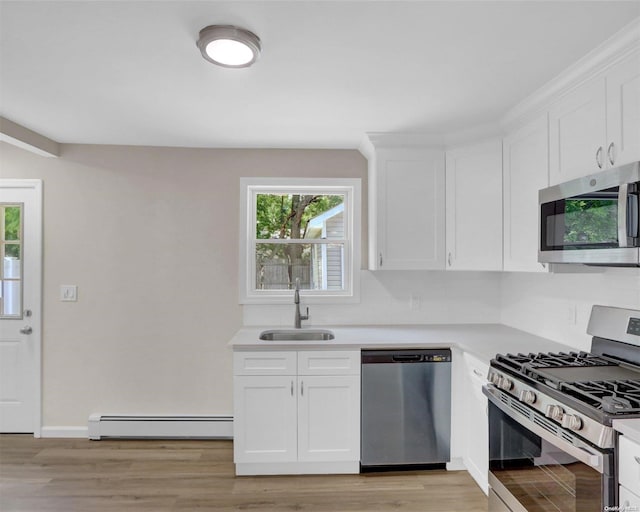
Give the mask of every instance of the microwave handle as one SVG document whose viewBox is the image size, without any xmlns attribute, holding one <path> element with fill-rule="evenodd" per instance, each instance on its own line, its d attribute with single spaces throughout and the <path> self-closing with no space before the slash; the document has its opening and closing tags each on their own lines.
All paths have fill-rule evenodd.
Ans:
<svg viewBox="0 0 640 512">
<path fill-rule="evenodd" d="M 636 192 L 628 194 L 627 205 L 627 236 L 631 238 L 640 238 L 640 194 Z"/>
<path fill-rule="evenodd" d="M 620 248 L 628 247 L 628 234 L 627 223 L 628 219 L 627 212 L 627 205 L 628 189 L 629 187 L 627 183 L 619 185 L 618 200 L 618 243 Z"/>
</svg>

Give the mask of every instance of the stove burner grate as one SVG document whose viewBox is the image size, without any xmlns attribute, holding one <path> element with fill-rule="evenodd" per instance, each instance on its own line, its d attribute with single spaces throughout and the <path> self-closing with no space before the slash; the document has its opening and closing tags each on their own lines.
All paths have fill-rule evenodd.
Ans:
<svg viewBox="0 0 640 512">
<path fill-rule="evenodd" d="M 591 366 L 610 366 L 618 364 L 606 358 L 582 351 L 581 352 L 539 353 L 498 355 L 495 359 L 509 366 L 519 372 L 525 374 L 532 370 L 544 368 L 578 367 Z"/>
<path fill-rule="evenodd" d="M 560 387 L 561 391 L 601 411 L 612 414 L 617 414 L 640 413 L 640 380 L 617 380 L 615 381 L 605 381 L 585 382 L 563 383 Z"/>
</svg>

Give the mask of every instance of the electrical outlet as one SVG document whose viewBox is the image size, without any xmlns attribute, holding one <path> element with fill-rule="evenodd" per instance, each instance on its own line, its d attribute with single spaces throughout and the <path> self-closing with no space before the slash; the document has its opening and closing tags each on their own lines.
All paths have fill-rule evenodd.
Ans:
<svg viewBox="0 0 640 512">
<path fill-rule="evenodd" d="M 63 301 L 73 301 L 73 302 L 77 301 L 77 285 L 61 285 L 60 290 L 60 300 Z"/>
</svg>

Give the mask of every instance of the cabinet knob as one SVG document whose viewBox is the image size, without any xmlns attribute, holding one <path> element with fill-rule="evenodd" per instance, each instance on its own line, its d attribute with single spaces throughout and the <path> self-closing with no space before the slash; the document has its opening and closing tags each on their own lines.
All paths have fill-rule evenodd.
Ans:
<svg viewBox="0 0 640 512">
<path fill-rule="evenodd" d="M 614 142 L 611 142 L 608 147 L 607 152 L 607 156 L 610 164 L 613 166 L 615 161 L 614 150 Z"/>
<path fill-rule="evenodd" d="M 601 170 L 603 167 L 602 156 L 603 148 L 601 145 L 597 150 L 596 153 L 596 161 L 597 165 Z"/>
<path fill-rule="evenodd" d="M 382 267 L 383 263 L 383 257 L 381 252 L 379 255 L 379 266 Z"/>
<path fill-rule="evenodd" d="M 448 254 L 448 265 L 451 266 L 452 264 L 452 254 L 450 251 Z"/>
</svg>

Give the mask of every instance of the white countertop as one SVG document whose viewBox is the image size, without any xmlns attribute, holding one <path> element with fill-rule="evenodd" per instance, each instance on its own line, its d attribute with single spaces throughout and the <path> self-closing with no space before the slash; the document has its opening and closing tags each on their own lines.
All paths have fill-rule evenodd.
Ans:
<svg viewBox="0 0 640 512">
<path fill-rule="evenodd" d="M 432 324 L 424 325 L 313 326 L 307 329 L 330 329 L 335 335 L 335 339 L 328 341 L 262 341 L 258 340 L 260 332 L 271 329 L 289 329 L 285 327 L 264 326 L 260 327 L 246 327 L 239 330 L 228 343 L 235 350 L 288 350 L 311 349 L 356 349 L 397 347 L 416 348 L 455 347 L 476 357 L 487 363 L 498 353 L 558 352 L 577 351 L 577 349 L 519 330 L 499 324 Z"/>
<path fill-rule="evenodd" d="M 612 425 L 615 430 L 624 435 L 628 437 L 636 443 L 640 444 L 640 419 L 622 419 L 620 420 L 613 420 Z"/>
</svg>

